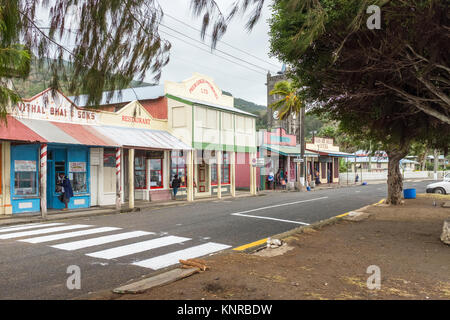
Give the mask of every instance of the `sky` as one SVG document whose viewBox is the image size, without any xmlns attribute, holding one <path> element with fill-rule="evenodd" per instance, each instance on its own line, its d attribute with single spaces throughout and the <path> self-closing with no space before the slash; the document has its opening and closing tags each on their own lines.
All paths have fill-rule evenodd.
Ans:
<svg viewBox="0 0 450 320">
<path fill-rule="evenodd" d="M 267 90 L 265 85 L 268 71 L 274 74 L 281 70 L 282 64 L 275 58 L 269 57 L 270 46 L 269 41 L 269 27 L 268 20 L 272 14 L 269 5 L 272 1 L 266 1 L 261 18 L 250 33 L 245 28 L 246 16 L 237 16 L 227 28 L 227 32 L 218 44 L 217 49 L 211 53 L 210 38 L 201 39 L 200 31 L 202 24 L 202 17 L 193 17 L 190 8 L 191 0 L 158 0 L 163 10 L 165 15 L 159 30 L 161 38 L 171 42 L 170 61 L 163 69 L 160 84 L 167 80 L 179 82 L 189 78 L 196 72 L 212 77 L 221 90 L 232 93 L 234 97 L 244 99 L 262 105 L 267 105 Z M 38 11 L 38 25 L 47 27 L 49 18 L 48 8 L 40 7 Z M 225 0 L 216 0 L 222 12 L 227 12 L 230 5 L 235 1 Z M 74 47 L 70 36 L 62 42 L 69 49 Z M 154 83 L 152 73 L 147 72 L 144 82 Z M 70 26 L 70 20 L 65 22 Z"/>
<path fill-rule="evenodd" d="M 190 0 L 160 0 L 160 4 L 165 14 L 160 31 L 162 37 L 170 41 L 172 45 L 169 64 L 163 68 L 160 84 L 166 80 L 173 81 L 181 81 L 190 77 L 195 71 L 212 77 L 217 84 L 222 90 L 232 93 L 234 97 L 241 98 L 263 105 L 267 104 L 266 78 L 268 70 L 273 74 L 281 70 L 281 64 L 277 59 L 269 57 L 269 25 L 267 21 L 271 13 L 268 4 L 266 4 L 261 19 L 250 33 L 245 30 L 245 17 L 237 17 L 228 27 L 227 32 L 222 39 L 226 44 L 219 42 L 217 49 L 221 50 L 227 54 L 215 51 L 212 55 L 207 36 L 203 45 L 194 40 L 202 42 L 199 32 L 172 18 L 180 20 L 194 28 L 200 30 L 202 19 L 193 17 L 190 11 Z M 218 0 L 221 9 L 226 12 L 232 2 L 224 0 Z M 226 45 L 227 43 L 250 54 L 244 53 Z M 152 82 L 150 73 L 144 81 Z M 184 38 L 183 34 L 195 39 Z M 238 60 L 228 55 L 234 56 L 243 60 Z M 222 56 L 229 60 L 222 59 L 216 55 Z M 201 49 L 188 44 L 186 42 L 193 44 Z M 178 33 L 167 28 L 175 29 Z M 229 59 L 237 63 L 230 63 Z"/>
</svg>

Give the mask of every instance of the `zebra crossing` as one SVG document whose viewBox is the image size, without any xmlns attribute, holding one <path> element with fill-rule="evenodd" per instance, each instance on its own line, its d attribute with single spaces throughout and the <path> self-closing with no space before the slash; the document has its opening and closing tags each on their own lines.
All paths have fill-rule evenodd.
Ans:
<svg viewBox="0 0 450 320">
<path fill-rule="evenodd" d="M 178 263 L 180 259 L 188 259 L 204 256 L 230 248 L 230 246 L 225 244 L 210 242 L 195 245 L 179 250 L 173 249 L 180 245 L 188 245 L 196 240 L 191 238 L 147 231 L 134 230 L 130 231 L 117 227 L 108 227 L 80 224 L 52 223 L 33 223 L 17 226 L 0 228 L 0 240 L 11 240 L 31 244 L 43 244 L 55 249 L 71 252 L 79 250 L 89 250 L 84 255 L 93 258 L 108 260 L 127 259 L 131 256 L 140 254 L 144 257 L 139 260 L 126 261 L 128 264 L 154 270 L 165 268 Z M 126 240 L 133 242 L 124 245 L 119 243 Z M 157 249 L 157 253 L 164 252 L 159 256 L 151 253 Z"/>
</svg>

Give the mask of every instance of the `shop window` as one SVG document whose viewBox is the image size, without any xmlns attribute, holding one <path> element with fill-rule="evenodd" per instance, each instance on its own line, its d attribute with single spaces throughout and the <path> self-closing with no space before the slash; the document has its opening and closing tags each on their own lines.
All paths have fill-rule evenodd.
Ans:
<svg viewBox="0 0 450 320">
<path fill-rule="evenodd" d="M 152 189 L 155 188 L 162 188 L 163 186 L 163 174 L 162 159 L 151 159 L 150 162 L 150 184 Z"/>
<path fill-rule="evenodd" d="M 104 150 L 103 163 L 104 167 L 112 167 L 114 168 L 116 164 L 115 155 L 116 157 L 116 150 L 113 148 L 105 148 Z"/>
<path fill-rule="evenodd" d="M 136 153 L 135 160 L 135 189 L 146 189 L 146 160 L 145 153 Z"/>
<path fill-rule="evenodd" d="M 230 182 L 230 166 L 229 153 L 225 152 L 222 152 L 222 158 L 221 179 L 221 184 L 229 184 Z M 217 185 L 218 178 L 217 177 L 217 164 L 212 164 L 211 167 L 211 184 L 213 185 Z"/>
<path fill-rule="evenodd" d="M 171 156 L 171 164 L 170 177 L 170 181 L 172 181 L 176 173 L 178 176 L 181 180 L 181 187 L 186 187 L 186 156 L 184 152 L 182 151 L 172 151 Z"/>
<path fill-rule="evenodd" d="M 37 161 L 29 160 L 14 160 L 13 164 L 14 176 L 14 195 L 19 196 L 37 195 L 38 191 L 37 186 Z M 14 157 L 19 153 L 23 154 L 25 151 L 14 149 L 12 156 Z"/>
<path fill-rule="evenodd" d="M 34 195 L 37 193 L 36 180 L 36 173 L 34 172 L 17 172 L 16 170 L 15 175 L 15 195 Z"/>
<path fill-rule="evenodd" d="M 72 184 L 73 193 L 87 193 L 87 167 L 86 162 L 69 162 L 69 178 Z"/>
</svg>

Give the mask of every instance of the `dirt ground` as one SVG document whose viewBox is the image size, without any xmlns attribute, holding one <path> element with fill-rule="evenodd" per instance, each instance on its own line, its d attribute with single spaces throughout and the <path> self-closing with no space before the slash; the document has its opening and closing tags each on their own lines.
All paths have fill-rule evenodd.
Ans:
<svg viewBox="0 0 450 320">
<path fill-rule="evenodd" d="M 276 299 L 290 300 L 311 299 L 450 299 L 450 246 L 443 244 L 439 239 L 442 229 L 443 221 L 450 218 L 450 208 L 440 207 L 444 200 L 450 201 L 450 196 L 435 197 L 437 206 L 433 206 L 433 199 L 428 195 L 418 195 L 418 199 L 406 200 L 404 205 L 395 207 L 383 205 L 370 206 L 363 211 L 370 213 L 369 217 L 359 222 L 343 220 L 318 228 L 307 228 L 302 232 L 296 232 L 284 239 L 285 243 L 281 249 L 268 249 L 254 253 L 229 252 L 207 258 L 209 270 L 159 288 L 155 288 L 141 294 L 115 294 L 110 291 L 91 294 L 88 299 L 177 299 L 181 300 L 190 299 L 200 300 L 221 299 L 253 300 Z M 369 290 L 366 283 L 371 274 L 365 272 L 370 265 L 379 266 L 381 273 L 381 290 Z"/>
</svg>

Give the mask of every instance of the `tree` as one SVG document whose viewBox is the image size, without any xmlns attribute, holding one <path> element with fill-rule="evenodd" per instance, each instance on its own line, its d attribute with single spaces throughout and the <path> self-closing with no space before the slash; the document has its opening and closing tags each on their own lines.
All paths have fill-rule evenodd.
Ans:
<svg viewBox="0 0 450 320">
<path fill-rule="evenodd" d="M 29 72 L 31 56 L 39 57 L 34 61 L 49 61 L 51 73 L 51 87 L 57 90 L 61 79 L 68 80 L 70 93 L 76 95 L 83 93 L 88 93 L 88 103 L 94 106 L 100 102 L 104 89 L 112 90 L 125 88 L 136 77 L 141 81 L 149 70 L 153 74 L 155 81 L 159 79 L 162 67 L 168 62 L 170 43 L 161 39 L 158 32 L 158 27 L 163 14 L 156 0 L 110 0 L 106 1 L 68 0 L 54 0 L 20 1 L 0 0 L 0 69 L 2 80 L 0 84 L 0 115 L 4 120 L 8 105 L 16 103 L 19 98 L 9 80 L 16 78 L 25 78 Z M 69 75 L 64 65 L 66 59 L 75 66 Z M 50 16 L 42 17 L 37 14 L 47 8 Z M 48 24 L 41 24 L 41 20 L 48 21 Z M 69 42 L 73 48 L 69 49 Z"/>
<path fill-rule="evenodd" d="M 281 97 L 281 99 L 269 105 L 270 108 L 278 112 L 278 116 L 280 120 L 284 120 L 292 114 L 299 116 L 301 110 L 304 106 L 300 97 L 298 94 L 298 90 L 295 85 L 288 81 L 280 81 L 274 84 L 274 89 L 269 92 L 270 95 L 276 95 Z"/>
<path fill-rule="evenodd" d="M 387 203 L 399 204 L 401 200 L 402 182 L 399 161 L 407 155 L 413 141 L 426 143 L 431 148 L 448 149 L 450 145 L 450 115 L 449 92 L 450 87 L 449 48 L 449 31 L 448 2 L 433 0 L 394 1 L 384 0 L 374 1 L 362 0 L 273 0 L 273 14 L 271 20 L 271 53 L 290 65 L 290 77 L 299 81 L 305 93 L 306 103 L 315 103 L 316 114 L 324 114 L 339 122 L 342 130 L 350 135 L 361 136 L 380 144 L 389 156 Z M 221 15 L 214 6 L 205 6 L 212 1 L 196 1 L 196 10 L 210 16 L 204 22 L 204 26 L 213 20 L 217 37 L 226 31 L 225 25 L 239 12 L 246 11 L 252 5 L 254 10 L 247 26 L 251 27 L 260 15 L 264 0 L 248 1 L 237 1 L 229 14 L 221 19 L 212 19 L 212 15 Z M 368 5 L 377 5 L 382 8 L 381 29 L 370 30 L 366 24 Z"/>
</svg>

